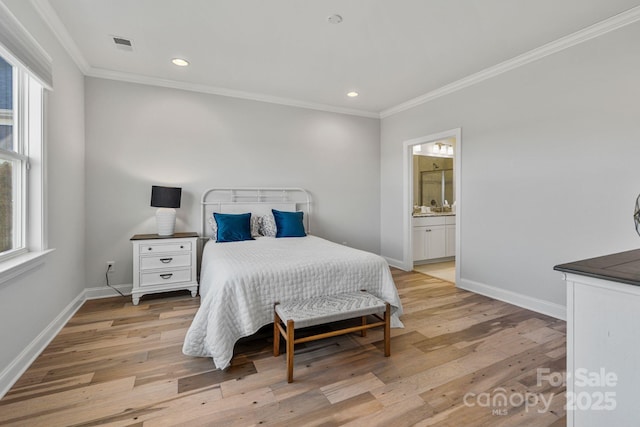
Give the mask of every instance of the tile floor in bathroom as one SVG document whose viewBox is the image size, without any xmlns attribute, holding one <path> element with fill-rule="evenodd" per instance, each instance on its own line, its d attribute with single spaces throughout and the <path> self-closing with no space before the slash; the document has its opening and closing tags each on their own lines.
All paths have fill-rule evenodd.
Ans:
<svg viewBox="0 0 640 427">
<path fill-rule="evenodd" d="M 446 262 L 417 265 L 414 266 L 414 270 L 419 272 L 425 274 L 450 282 L 455 283 L 455 261 L 448 261 Z"/>
</svg>

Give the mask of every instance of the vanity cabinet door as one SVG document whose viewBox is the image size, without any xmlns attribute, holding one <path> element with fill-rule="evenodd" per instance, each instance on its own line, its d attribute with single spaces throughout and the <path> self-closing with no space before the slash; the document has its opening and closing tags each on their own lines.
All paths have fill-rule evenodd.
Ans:
<svg viewBox="0 0 640 427">
<path fill-rule="evenodd" d="M 446 256 L 449 257 L 455 256 L 455 224 L 451 225 L 447 224 L 449 225 L 446 225 Z"/>
<path fill-rule="evenodd" d="M 427 226 L 425 231 L 426 241 L 426 257 L 423 259 L 432 259 L 446 257 L 446 226 L 439 225 L 437 226 Z"/>
<path fill-rule="evenodd" d="M 412 238 L 413 242 L 413 259 L 414 261 L 427 259 L 426 248 L 427 248 L 426 241 L 426 229 L 429 227 L 420 226 L 418 227 L 413 227 L 413 234 Z"/>
</svg>

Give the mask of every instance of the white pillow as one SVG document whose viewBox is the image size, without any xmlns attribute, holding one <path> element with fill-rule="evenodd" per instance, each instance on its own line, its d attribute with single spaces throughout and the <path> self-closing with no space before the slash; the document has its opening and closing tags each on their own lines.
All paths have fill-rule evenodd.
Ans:
<svg viewBox="0 0 640 427">
<path fill-rule="evenodd" d="M 277 229 L 275 221 L 273 214 L 269 214 L 262 217 L 261 223 L 260 234 L 266 237 L 276 237 Z"/>
<path fill-rule="evenodd" d="M 254 238 L 259 237 L 261 236 L 260 231 L 260 230 L 262 223 L 262 218 L 261 216 L 253 215 L 252 213 L 250 225 L 251 227 L 251 236 Z"/>
<path fill-rule="evenodd" d="M 208 220 L 210 226 L 212 231 L 211 240 L 215 241 L 213 242 L 217 241 L 217 224 L 213 216 L 213 214 L 212 213 Z"/>
</svg>

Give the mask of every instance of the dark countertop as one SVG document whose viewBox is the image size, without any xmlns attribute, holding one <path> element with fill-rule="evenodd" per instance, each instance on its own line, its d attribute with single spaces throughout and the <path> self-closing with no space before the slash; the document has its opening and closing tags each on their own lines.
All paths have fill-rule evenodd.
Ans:
<svg viewBox="0 0 640 427">
<path fill-rule="evenodd" d="M 578 261 L 554 266 L 554 270 L 607 280 L 638 286 L 640 286 L 640 249 Z"/>
<path fill-rule="evenodd" d="M 198 232 L 177 232 L 172 235 L 168 236 L 160 236 L 157 234 L 137 234 L 133 236 L 130 240 L 141 240 L 162 239 L 181 238 L 185 238 L 198 237 Z"/>
</svg>

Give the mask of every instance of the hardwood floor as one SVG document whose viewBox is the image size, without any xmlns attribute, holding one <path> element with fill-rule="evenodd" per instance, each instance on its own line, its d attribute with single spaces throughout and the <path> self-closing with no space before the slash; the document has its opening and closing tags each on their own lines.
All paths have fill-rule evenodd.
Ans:
<svg viewBox="0 0 640 427">
<path fill-rule="evenodd" d="M 146 296 L 137 307 L 127 297 L 87 301 L 0 402 L 0 425 L 93 426 L 187 425 L 192 426 L 306 425 L 325 426 L 349 425 L 422 426 L 565 426 L 565 387 L 552 387 L 548 381 L 538 381 L 538 368 L 546 368 L 551 373 L 565 371 L 565 322 L 458 289 L 451 284 L 416 272 L 392 271 L 404 305 L 404 329 L 392 329 L 391 357 L 384 358 L 382 329 L 371 329 L 365 338 L 356 333 L 297 346 L 294 383 L 287 384 L 285 356 L 272 357 L 272 328 L 268 327 L 237 344 L 231 367 L 225 371 L 214 370 L 210 359 L 184 356 L 181 351 L 183 338 L 200 301 L 187 294 L 170 294 L 162 297 Z"/>
</svg>

